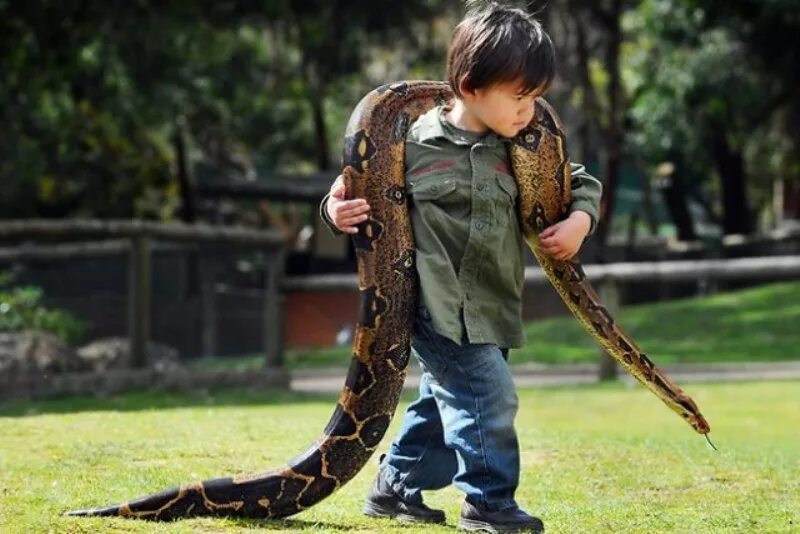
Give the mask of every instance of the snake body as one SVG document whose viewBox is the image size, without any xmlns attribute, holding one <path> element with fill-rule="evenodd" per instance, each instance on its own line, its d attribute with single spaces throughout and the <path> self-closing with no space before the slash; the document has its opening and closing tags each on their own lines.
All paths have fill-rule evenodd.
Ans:
<svg viewBox="0 0 800 534">
<path fill-rule="evenodd" d="M 418 283 L 414 260 L 414 243 L 406 197 L 404 170 L 404 140 L 408 127 L 425 111 L 452 98 L 450 89 L 444 82 L 403 82 L 381 86 L 365 96 L 353 111 L 346 130 L 343 157 L 343 174 L 348 198 L 365 198 L 371 207 L 369 219 L 361 223 L 353 241 L 357 257 L 360 305 L 351 363 L 337 406 L 323 433 L 307 450 L 282 467 L 259 473 L 213 479 L 183 485 L 139 499 L 104 508 L 67 512 L 74 516 L 118 516 L 154 520 L 169 520 L 199 516 L 227 516 L 257 518 L 278 518 L 293 515 L 316 504 L 360 472 L 381 441 L 396 410 L 409 362 L 412 321 L 417 299 Z M 518 185 L 520 218 L 526 240 L 553 286 L 573 313 L 599 343 L 633 375 L 687 421 L 697 431 L 706 435 L 710 429 L 692 399 L 664 375 L 620 328 L 600 302 L 577 261 L 557 261 L 538 251 L 538 233 L 566 216 L 571 199 L 570 172 L 564 135 L 556 113 L 539 97 L 532 122 L 514 139 L 509 152 Z"/>
</svg>

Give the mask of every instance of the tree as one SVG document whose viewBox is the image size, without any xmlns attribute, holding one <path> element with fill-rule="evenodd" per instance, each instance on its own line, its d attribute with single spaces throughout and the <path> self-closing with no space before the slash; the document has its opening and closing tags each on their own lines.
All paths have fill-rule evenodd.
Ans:
<svg viewBox="0 0 800 534">
<path fill-rule="evenodd" d="M 723 233 L 751 233 L 755 226 L 753 211 L 748 202 L 746 149 L 768 122 L 781 92 L 761 76 L 752 55 L 736 35 L 722 27 L 709 28 L 704 9 L 679 0 L 644 0 L 631 19 L 631 25 L 638 38 L 630 59 L 630 84 L 634 102 L 631 113 L 637 132 L 632 138 L 633 145 L 654 165 L 670 160 L 678 171 L 672 182 L 695 197 L 702 187 L 718 192 Z M 667 197 L 675 212 L 680 212 L 678 196 L 672 194 Z M 678 235 L 689 237 L 694 233 L 685 222 Z M 707 180 L 714 175 L 718 178 L 716 185 Z M 689 177 L 697 183 L 686 183 Z"/>
<path fill-rule="evenodd" d="M 760 88 L 763 100 L 762 106 L 765 111 L 760 120 L 760 133 L 748 148 L 747 158 L 750 167 L 760 171 L 750 179 L 755 179 L 762 188 L 754 192 L 765 201 L 769 202 L 769 192 L 775 183 L 780 190 L 795 190 L 795 204 L 800 206 L 800 133 L 796 126 L 800 118 L 800 102 L 795 97 L 800 78 L 797 66 L 800 62 L 800 44 L 796 39 L 800 26 L 800 4 L 795 0 L 774 0 L 767 2 L 759 2 L 751 0 L 735 0 L 723 2 L 719 0 L 686 0 L 687 4 L 695 8 L 700 7 L 706 12 L 705 29 L 723 28 L 735 36 L 749 52 L 753 59 L 752 68 L 760 73 Z M 800 210 L 794 216 L 800 217 Z"/>
<path fill-rule="evenodd" d="M 366 58 L 384 42 L 398 48 L 414 48 L 415 24 L 430 24 L 428 17 L 439 10 L 460 4 L 454 0 L 417 0 L 398 4 L 389 10 L 378 3 L 301 1 L 155 3 L 53 2 L 34 0 L 21 4 L 0 3 L 0 55 L 5 59 L 0 74 L 0 107 L 5 121 L 0 140 L 0 177 L 5 185 L 0 205 L 4 217 L 73 215 L 170 217 L 188 181 L 184 162 L 203 162 L 206 173 L 220 179 L 254 179 L 257 173 L 276 169 L 331 168 L 331 148 L 326 101 L 348 81 L 363 75 Z M 184 213 L 192 211 L 184 190 Z"/>
<path fill-rule="evenodd" d="M 586 158 L 591 153 L 600 152 L 600 178 L 604 185 L 603 197 L 601 201 L 600 218 L 595 239 L 602 251 L 608 238 L 617 190 L 617 181 L 624 154 L 626 131 L 626 115 L 628 102 L 624 90 L 622 77 L 621 52 L 626 37 L 621 22 L 624 14 L 633 7 L 631 2 L 620 0 L 571 0 L 563 5 L 554 4 L 549 10 L 550 26 L 560 23 L 561 32 L 551 30 L 559 46 L 563 66 L 562 73 L 567 83 L 562 95 L 556 97 L 580 106 L 581 124 L 578 130 L 579 157 Z"/>
</svg>

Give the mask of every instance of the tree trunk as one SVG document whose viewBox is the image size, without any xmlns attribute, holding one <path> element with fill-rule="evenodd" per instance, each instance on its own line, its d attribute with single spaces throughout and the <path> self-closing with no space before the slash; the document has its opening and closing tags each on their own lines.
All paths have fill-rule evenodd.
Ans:
<svg viewBox="0 0 800 534">
<path fill-rule="evenodd" d="M 723 128 L 712 140 L 712 152 L 716 167 L 720 177 L 723 196 L 723 234 L 750 234 L 753 230 L 753 224 L 752 215 L 747 205 L 746 182 L 742 152 L 733 150 Z"/>
<path fill-rule="evenodd" d="M 599 114 L 595 91 L 590 78 L 589 69 L 589 46 L 587 40 L 585 28 L 578 13 L 570 10 L 570 18 L 572 19 L 575 38 L 575 49 L 577 73 L 583 94 L 583 102 L 586 115 L 578 131 L 582 152 L 582 161 L 586 162 L 587 156 L 591 153 L 592 141 L 592 122 L 599 123 Z"/>
<path fill-rule="evenodd" d="M 324 117 L 324 100 L 322 91 L 314 91 L 310 98 L 310 102 L 312 109 L 314 128 L 317 163 L 318 169 L 322 171 L 330 169 L 331 165 L 327 135 L 327 130 Z"/>
<path fill-rule="evenodd" d="M 655 211 L 654 206 L 653 188 L 651 184 L 651 181 L 646 173 L 642 171 L 641 167 L 637 166 L 637 175 L 642 191 L 642 215 L 646 222 L 650 235 L 654 236 L 659 234 L 658 222 Z"/>
<path fill-rule="evenodd" d="M 622 154 L 622 146 L 624 134 L 621 118 L 622 99 L 621 90 L 621 77 L 619 63 L 619 54 L 622 37 L 620 22 L 622 8 L 621 0 L 612 0 L 611 5 L 611 11 L 603 16 L 607 26 L 609 39 L 605 57 L 606 67 L 609 73 L 608 96 L 609 105 L 607 118 L 606 145 L 603 164 L 604 189 L 600 209 L 600 221 L 597 231 L 597 239 L 602 251 L 605 247 L 612 223 L 611 219 L 614 211 L 617 183 Z"/>
<path fill-rule="evenodd" d="M 783 210 L 784 218 L 791 219 L 800 219 L 800 182 L 790 177 L 785 179 L 784 178 Z"/>
<path fill-rule="evenodd" d="M 682 177 L 682 165 L 677 164 L 672 174 L 667 177 L 669 184 L 662 190 L 666 206 L 675 225 L 677 230 L 677 238 L 682 241 L 689 241 L 697 239 L 691 215 L 688 209 L 687 201 L 687 194 Z"/>
<path fill-rule="evenodd" d="M 192 185 L 190 175 L 188 157 L 186 148 L 184 128 L 185 123 L 182 118 L 176 121 L 173 141 L 175 146 L 177 165 L 177 177 L 181 201 L 180 217 L 183 222 L 188 223 L 193 223 L 196 219 L 196 213 Z"/>
</svg>

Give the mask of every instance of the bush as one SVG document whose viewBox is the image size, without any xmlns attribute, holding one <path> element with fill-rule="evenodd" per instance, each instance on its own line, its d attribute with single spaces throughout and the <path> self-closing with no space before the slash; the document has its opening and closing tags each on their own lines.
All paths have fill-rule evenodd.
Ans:
<svg viewBox="0 0 800 534">
<path fill-rule="evenodd" d="M 40 288 L 32 286 L 11 287 L 11 276 L 0 274 L 0 332 L 15 332 L 30 329 L 37 329 L 47 331 L 57 336 L 67 343 L 74 344 L 82 339 L 86 327 L 84 322 L 69 313 L 62 310 L 48 308 L 43 305 L 43 292 Z"/>
</svg>

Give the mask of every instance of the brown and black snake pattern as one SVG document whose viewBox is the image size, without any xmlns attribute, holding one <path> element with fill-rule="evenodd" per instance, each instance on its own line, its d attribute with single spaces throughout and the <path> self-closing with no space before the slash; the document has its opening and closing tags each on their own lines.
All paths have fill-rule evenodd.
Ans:
<svg viewBox="0 0 800 534">
<path fill-rule="evenodd" d="M 351 364 L 338 404 L 323 433 L 310 447 L 283 467 L 261 473 L 233 476 L 186 484 L 162 492 L 106 508 L 67 512 L 74 516 L 118 516 L 155 520 L 169 520 L 199 516 L 230 516 L 254 518 L 281 518 L 309 508 L 349 481 L 361 470 L 381 441 L 398 404 L 410 352 L 410 331 L 418 290 L 414 256 L 414 244 L 405 193 L 404 164 L 404 138 L 410 124 L 426 110 L 453 97 L 447 85 L 441 82 L 405 82 L 382 86 L 366 95 L 354 110 L 347 127 L 343 159 L 343 173 L 348 198 L 365 197 L 371 207 L 370 218 L 362 224 L 353 239 L 357 255 L 360 307 Z M 703 435 L 710 429 L 692 399 L 669 381 L 621 329 L 600 302 L 576 260 L 556 261 L 538 251 L 538 232 L 565 217 L 571 200 L 570 173 L 563 131 L 556 115 L 544 99 L 537 99 L 534 120 L 513 140 L 511 158 L 519 189 L 519 210 L 526 240 L 557 292 L 591 335 L 631 373 Z"/>
</svg>

